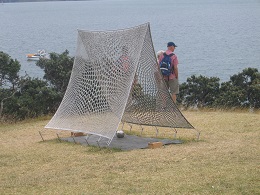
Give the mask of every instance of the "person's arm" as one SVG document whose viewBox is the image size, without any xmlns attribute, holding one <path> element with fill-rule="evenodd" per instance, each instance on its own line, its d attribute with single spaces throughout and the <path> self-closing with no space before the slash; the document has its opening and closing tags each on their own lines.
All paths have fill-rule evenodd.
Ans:
<svg viewBox="0 0 260 195">
<path fill-rule="evenodd" d="M 175 56 L 175 57 L 172 62 L 173 62 L 174 68 L 174 73 L 176 78 L 178 79 L 178 59 L 176 55 Z"/>
<path fill-rule="evenodd" d="M 178 79 L 178 64 L 174 64 L 174 73 L 176 78 Z"/>
<path fill-rule="evenodd" d="M 160 55 L 158 59 L 158 64 L 160 67 L 160 62 L 162 61 L 163 57 L 163 55 Z"/>
</svg>

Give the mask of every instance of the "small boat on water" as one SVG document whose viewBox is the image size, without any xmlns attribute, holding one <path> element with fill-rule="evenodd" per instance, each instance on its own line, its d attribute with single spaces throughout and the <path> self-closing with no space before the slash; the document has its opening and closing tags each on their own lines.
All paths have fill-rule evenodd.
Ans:
<svg viewBox="0 0 260 195">
<path fill-rule="evenodd" d="M 38 50 L 38 52 L 33 54 L 27 54 L 26 56 L 28 61 L 29 60 L 35 60 L 36 61 L 40 59 L 41 58 L 46 58 L 47 56 L 47 52 L 46 54 L 45 50 Z"/>
</svg>

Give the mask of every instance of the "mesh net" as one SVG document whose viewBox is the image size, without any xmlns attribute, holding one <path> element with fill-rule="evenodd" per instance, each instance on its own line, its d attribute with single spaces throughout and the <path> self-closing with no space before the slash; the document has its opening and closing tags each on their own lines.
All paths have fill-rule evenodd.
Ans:
<svg viewBox="0 0 260 195">
<path fill-rule="evenodd" d="M 178 128 L 193 128 L 174 104 L 163 80 L 158 66 L 152 42 L 149 23 L 127 29 L 112 31 L 88 31 L 78 30 L 77 49 L 73 68 L 69 84 L 63 99 L 57 111 L 46 127 L 47 128 L 84 132 L 97 135 L 111 139 L 113 138 L 120 122 L 124 122 L 145 125 L 160 126 Z"/>
</svg>

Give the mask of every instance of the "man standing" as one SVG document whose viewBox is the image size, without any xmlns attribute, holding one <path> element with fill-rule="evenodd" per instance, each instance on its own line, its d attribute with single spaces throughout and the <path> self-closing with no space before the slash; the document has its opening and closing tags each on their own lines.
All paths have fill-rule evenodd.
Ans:
<svg viewBox="0 0 260 195">
<path fill-rule="evenodd" d="M 168 48 L 164 54 L 159 57 L 159 65 L 166 55 L 171 57 L 171 73 L 167 76 L 165 75 L 163 76 L 169 90 L 171 94 L 172 98 L 175 104 L 176 103 L 177 95 L 178 93 L 179 95 L 179 91 L 178 74 L 178 60 L 177 56 L 173 53 L 175 49 L 177 46 L 172 42 L 168 42 L 167 47 Z"/>
</svg>

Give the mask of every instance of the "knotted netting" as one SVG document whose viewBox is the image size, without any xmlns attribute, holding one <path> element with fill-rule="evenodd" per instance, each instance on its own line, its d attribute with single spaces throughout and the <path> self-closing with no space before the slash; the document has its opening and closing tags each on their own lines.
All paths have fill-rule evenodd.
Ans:
<svg viewBox="0 0 260 195">
<path fill-rule="evenodd" d="M 98 135 L 112 140 L 119 126 L 120 122 L 124 122 L 144 125 L 159 126 L 177 128 L 194 128 L 185 118 L 173 102 L 160 72 L 152 41 L 149 23 L 148 23 L 131 28 L 112 31 L 90 31 L 78 30 L 77 50 L 69 84 L 63 99 L 57 111 L 46 127 L 47 128 L 83 132 Z"/>
</svg>

